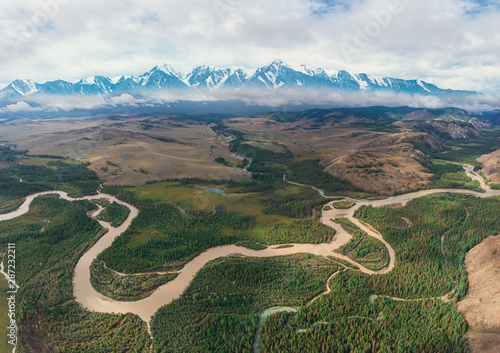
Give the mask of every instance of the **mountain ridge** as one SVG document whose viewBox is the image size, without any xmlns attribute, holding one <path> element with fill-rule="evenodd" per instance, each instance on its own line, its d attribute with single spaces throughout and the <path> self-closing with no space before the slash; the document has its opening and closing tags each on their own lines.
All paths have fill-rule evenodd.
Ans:
<svg viewBox="0 0 500 353">
<path fill-rule="evenodd" d="M 211 91 L 228 89 L 233 90 L 277 90 L 289 88 L 296 89 L 311 89 L 344 92 L 394 92 L 425 95 L 462 95 L 479 94 L 473 91 L 464 91 L 440 88 L 435 85 L 418 79 L 408 80 L 390 77 L 374 76 L 365 73 L 355 74 L 342 70 L 335 72 L 319 68 L 314 68 L 303 65 L 296 67 L 291 66 L 281 60 L 276 60 L 269 65 L 254 69 L 233 66 L 224 68 L 206 65 L 194 68 L 185 74 L 179 72 L 169 65 L 159 65 L 139 76 L 124 76 L 114 79 L 99 75 L 87 77 L 75 83 L 62 80 L 49 81 L 41 84 L 30 79 L 16 80 L 0 91 L 0 99 L 8 100 L 41 94 L 58 95 L 98 95 L 143 94 L 150 92 L 166 90 L 207 90 Z"/>
</svg>

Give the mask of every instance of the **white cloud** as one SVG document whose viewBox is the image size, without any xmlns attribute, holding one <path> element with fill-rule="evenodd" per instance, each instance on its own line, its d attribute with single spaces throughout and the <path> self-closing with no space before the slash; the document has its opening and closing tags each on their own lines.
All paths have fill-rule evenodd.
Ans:
<svg viewBox="0 0 500 353">
<path fill-rule="evenodd" d="M 446 88 L 479 90 L 489 93 L 500 92 L 500 71 L 496 62 L 500 54 L 500 32 L 495 30 L 500 22 L 500 13 L 497 6 L 477 7 L 479 2 L 464 0 L 400 0 L 401 11 L 392 11 L 391 17 L 384 17 L 394 0 L 360 0 L 350 2 L 350 6 L 332 6 L 339 1 L 295 0 L 151 0 L 147 1 L 133 0 L 24 0 L 1 2 L 0 8 L 0 61 L 3 65 L 0 74 L 0 82 L 9 82 L 17 78 L 32 78 L 39 82 L 60 78 L 72 81 L 96 74 L 115 76 L 123 74 L 141 74 L 157 64 L 165 62 L 184 69 L 203 64 L 222 66 L 239 65 L 259 67 L 279 57 L 291 63 L 306 64 L 335 70 L 345 69 L 350 71 L 405 78 L 419 78 Z M 353 46 L 358 50 L 349 60 L 342 50 L 342 43 Z M 359 48 L 353 44 L 361 34 L 369 37 Z"/>
<path fill-rule="evenodd" d="M 117 96 L 51 96 L 43 95 L 30 97 L 29 104 L 23 101 L 8 106 L 0 109 L 1 113 L 24 112 L 68 112 L 76 109 L 86 111 L 90 114 L 103 108 L 120 113 L 128 113 L 130 107 L 145 106 L 166 106 L 174 102 L 184 101 L 197 102 L 232 101 L 240 101 L 252 106 L 261 106 L 266 107 L 270 110 L 285 106 L 294 111 L 305 109 L 304 106 L 339 107 L 396 106 L 409 106 L 415 108 L 442 108 L 451 106 L 461 108 L 471 112 L 479 112 L 500 109 L 500 94 L 494 95 L 458 96 L 437 96 L 416 95 L 388 92 L 352 93 L 343 93 L 320 90 L 307 90 L 281 89 L 268 91 L 258 90 L 252 90 L 232 91 L 228 90 L 173 92 L 166 91 L 150 92 L 147 97 L 124 94 Z"/>
<path fill-rule="evenodd" d="M 139 100 L 133 97 L 132 95 L 128 94 L 122 94 L 122 95 L 109 98 L 110 103 L 113 105 L 134 104 L 137 103 L 145 102 L 145 100 Z"/>
<path fill-rule="evenodd" d="M 1 109 L 0 110 L 0 111 L 5 112 L 19 112 L 26 111 L 24 112 L 31 111 L 40 111 L 44 109 L 40 107 L 31 107 L 28 103 L 24 102 L 18 102 L 15 104 L 7 105 L 7 106 Z"/>
</svg>

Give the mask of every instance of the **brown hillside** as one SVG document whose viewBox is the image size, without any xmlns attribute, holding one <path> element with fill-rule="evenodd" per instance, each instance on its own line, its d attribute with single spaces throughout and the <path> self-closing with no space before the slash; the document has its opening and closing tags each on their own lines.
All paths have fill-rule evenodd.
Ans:
<svg viewBox="0 0 500 353">
<path fill-rule="evenodd" d="M 477 159 L 477 161 L 481 162 L 483 166 L 482 173 L 490 180 L 495 183 L 500 183 L 500 150 L 491 153 L 483 156 Z"/>
<path fill-rule="evenodd" d="M 426 156 L 421 152 L 415 150 L 411 144 L 405 143 L 401 143 L 394 146 L 385 146 L 352 151 L 347 152 L 337 156 L 326 158 L 322 161 L 326 171 L 337 177 L 350 180 L 353 184 L 366 190 L 387 195 L 423 187 L 429 184 L 432 174 L 427 173 L 421 162 L 426 162 Z"/>
<path fill-rule="evenodd" d="M 470 331 L 467 335 L 472 352 L 500 352 L 500 236 L 488 238 L 469 252 L 466 257 L 466 264 L 468 275 L 470 289 L 468 294 L 465 299 L 458 303 L 458 308 L 464 315 L 470 327 Z"/>
</svg>

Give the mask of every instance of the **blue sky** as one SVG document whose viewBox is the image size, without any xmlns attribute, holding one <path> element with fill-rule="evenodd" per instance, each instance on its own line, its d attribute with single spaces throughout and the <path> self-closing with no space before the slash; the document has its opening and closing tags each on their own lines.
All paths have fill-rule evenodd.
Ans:
<svg viewBox="0 0 500 353">
<path fill-rule="evenodd" d="M 500 5 L 497 1 L 491 0 L 476 0 L 469 5 L 465 11 L 465 14 L 472 17 L 480 17 L 484 15 L 498 12 L 500 9 Z"/>
<path fill-rule="evenodd" d="M 358 0 L 354 1 L 334 0 L 112 0 L 21 0 L 0 2 L 0 84 L 5 85 L 17 78 L 31 78 L 39 82 L 60 78 L 71 81 L 97 74 L 116 76 L 124 74 L 141 74 L 158 64 L 167 63 L 182 70 L 205 64 L 220 66 L 242 65 L 251 68 L 259 67 L 279 58 L 293 64 L 304 64 L 334 70 L 344 69 L 356 73 L 364 72 L 376 75 L 406 78 L 419 78 L 446 88 L 479 90 L 488 93 L 500 91 L 500 68 L 497 62 L 500 55 L 500 34 L 497 29 L 500 22 L 499 0 Z"/>
<path fill-rule="evenodd" d="M 313 3 L 314 8 L 312 13 L 318 15 L 322 15 L 334 13 L 340 13 L 348 11 L 351 9 L 353 1 L 343 0 L 321 0 L 314 4 Z"/>
</svg>

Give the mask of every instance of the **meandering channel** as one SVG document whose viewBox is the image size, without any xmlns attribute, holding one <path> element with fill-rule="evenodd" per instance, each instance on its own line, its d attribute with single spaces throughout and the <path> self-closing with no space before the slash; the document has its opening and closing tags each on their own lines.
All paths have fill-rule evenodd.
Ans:
<svg viewBox="0 0 500 353">
<path fill-rule="evenodd" d="M 436 193 L 450 193 L 465 194 L 483 198 L 500 195 L 500 191 L 491 190 L 483 182 L 485 189 L 483 193 L 466 190 L 444 189 L 426 190 L 374 201 L 358 200 L 355 206 L 347 210 L 323 210 L 321 218 L 322 223 L 335 229 L 336 233 L 332 241 L 327 244 L 295 244 L 291 247 L 280 249 L 278 245 L 271 246 L 264 250 L 256 251 L 234 245 L 216 247 L 207 250 L 186 264 L 175 279 L 157 289 L 151 296 L 135 302 L 120 302 L 106 297 L 95 290 L 90 283 L 90 266 L 93 260 L 104 250 L 110 246 L 115 239 L 128 229 L 133 220 L 138 214 L 138 209 L 131 205 L 122 201 L 111 195 L 101 194 L 76 199 L 68 197 L 67 193 L 59 191 L 43 192 L 28 196 L 23 204 L 16 211 L 0 216 L 0 221 L 14 219 L 28 212 L 31 203 L 36 197 L 51 194 L 58 194 L 62 199 L 71 201 L 82 200 L 107 199 L 112 202 L 116 202 L 130 209 L 130 214 L 124 223 L 116 228 L 103 221 L 98 221 L 103 228 L 108 229 L 107 233 L 89 250 L 81 257 L 75 268 L 73 282 L 75 299 L 87 309 L 93 311 L 107 313 L 132 313 L 137 315 L 149 324 L 150 319 L 159 308 L 170 303 L 181 295 L 189 285 L 199 270 L 208 262 L 215 259 L 236 254 L 258 258 L 290 255 L 300 253 L 307 253 L 319 256 L 334 256 L 358 266 L 360 271 L 369 274 L 382 274 L 391 271 L 394 267 L 396 260 L 394 249 L 383 238 L 380 234 L 368 225 L 362 223 L 354 217 L 354 212 L 365 204 L 379 207 L 394 204 L 405 204 L 413 199 Z M 331 220 L 340 217 L 346 217 L 367 233 L 383 242 L 388 249 L 390 260 L 389 266 L 380 271 L 372 271 L 357 263 L 346 256 L 341 255 L 335 252 L 349 241 L 352 236 Z M 96 217 L 101 208 L 90 216 Z M 471 175 L 476 181 L 478 176 Z M 473 171 L 467 171 L 468 176 Z"/>
</svg>

